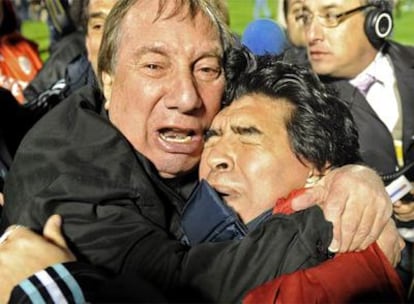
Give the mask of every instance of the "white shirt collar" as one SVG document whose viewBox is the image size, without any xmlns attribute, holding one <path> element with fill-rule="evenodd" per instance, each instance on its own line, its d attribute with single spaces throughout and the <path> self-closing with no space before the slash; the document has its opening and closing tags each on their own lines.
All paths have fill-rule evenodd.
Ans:
<svg viewBox="0 0 414 304">
<path fill-rule="evenodd" d="M 360 78 L 367 74 L 374 76 L 381 84 L 387 87 L 391 85 L 392 86 L 394 85 L 395 79 L 393 67 L 390 58 L 386 55 L 379 51 L 373 61 L 359 74 L 353 79 L 349 81 L 353 85 L 358 82 Z"/>
</svg>

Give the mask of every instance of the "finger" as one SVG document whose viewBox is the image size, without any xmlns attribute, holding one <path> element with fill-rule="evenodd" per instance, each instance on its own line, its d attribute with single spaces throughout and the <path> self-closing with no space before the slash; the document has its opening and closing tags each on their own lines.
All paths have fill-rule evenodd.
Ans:
<svg viewBox="0 0 414 304">
<path fill-rule="evenodd" d="M 384 228 L 384 224 L 381 218 L 377 217 L 373 214 L 367 211 L 366 219 L 363 223 L 365 224 L 359 228 L 361 232 L 353 241 L 354 242 L 351 247 L 351 250 L 363 250 L 376 241 Z M 368 224 L 369 219 L 374 219 L 371 225 Z"/>
<path fill-rule="evenodd" d="M 54 243 L 60 247 L 67 248 L 67 244 L 62 234 L 61 229 L 62 220 L 60 215 L 55 214 L 55 215 L 50 216 L 47 221 L 43 230 L 43 236 Z"/>
<path fill-rule="evenodd" d="M 356 229 L 351 241 L 351 242 L 348 246 L 348 251 L 362 250 L 366 249 L 369 245 L 376 241 L 383 229 L 385 224 L 374 208 L 365 207 L 361 213 L 360 220 L 357 226 L 350 228 L 351 229 Z M 348 212 L 351 217 L 353 215 L 349 212 Z"/>
<path fill-rule="evenodd" d="M 335 193 L 336 191 L 331 187 L 330 189 L 331 191 L 326 199 L 326 201 L 322 206 L 324 212 L 325 218 L 333 224 L 333 239 L 330 245 L 329 249 L 334 252 L 336 252 L 340 250 L 342 246 L 343 238 L 344 234 L 343 225 L 348 225 L 346 221 L 342 217 L 345 207 L 345 203 L 348 198 L 341 196 L 341 193 Z"/>
<path fill-rule="evenodd" d="M 323 206 L 324 210 L 325 218 L 333 224 L 333 238 L 331 243 L 328 249 L 332 252 L 337 252 L 339 251 L 341 247 L 342 237 L 342 220 L 341 216 L 342 212 L 339 207 L 338 204 L 328 204 Z"/>
<path fill-rule="evenodd" d="M 400 260 L 401 258 L 401 250 L 405 247 L 405 243 L 401 237 L 398 232 L 394 221 L 390 219 L 387 223 L 380 237 L 377 242 L 381 249 L 385 254 L 394 267 Z M 387 248 L 392 248 L 388 251 Z"/>
<path fill-rule="evenodd" d="M 396 201 L 393 205 L 393 208 L 397 208 L 401 206 L 402 206 L 402 204 L 401 200 Z"/>
<path fill-rule="evenodd" d="M 405 214 L 412 213 L 414 210 L 414 205 L 412 204 L 405 204 L 401 205 L 398 209 L 393 209 L 399 211 L 397 212 L 401 214 Z"/>
<path fill-rule="evenodd" d="M 367 208 L 361 210 L 357 208 L 358 206 L 352 204 L 347 201 L 343 213 L 341 217 L 341 241 L 339 251 L 344 252 L 354 251 L 359 248 L 362 241 L 369 235 L 371 224 L 373 220 L 372 216 L 367 215 L 369 214 L 371 209 Z"/>
<path fill-rule="evenodd" d="M 316 185 L 316 186 L 307 189 L 302 193 L 294 198 L 291 203 L 291 206 L 293 210 L 298 211 L 306 209 L 312 206 L 321 202 L 324 202 L 326 197 L 326 191 L 325 187 L 320 185 Z"/>
</svg>

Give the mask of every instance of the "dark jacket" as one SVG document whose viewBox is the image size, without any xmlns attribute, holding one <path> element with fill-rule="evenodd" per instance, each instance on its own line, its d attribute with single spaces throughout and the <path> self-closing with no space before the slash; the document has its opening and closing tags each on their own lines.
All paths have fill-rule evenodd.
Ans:
<svg viewBox="0 0 414 304">
<path fill-rule="evenodd" d="M 56 82 L 65 77 L 66 69 L 69 63 L 75 59 L 78 56 L 82 54 L 86 54 L 85 35 L 82 31 L 76 31 L 64 37 L 55 45 L 53 53 L 50 54 L 50 56 L 36 76 L 24 90 L 24 96 L 27 102 L 29 103 L 45 91 L 51 88 Z"/>
<path fill-rule="evenodd" d="M 394 172 L 398 165 L 395 153 L 392 135 L 378 116 L 368 103 L 361 93 L 346 80 L 342 80 L 322 79 L 326 82 L 334 86 L 338 91 L 341 97 L 348 102 L 359 131 L 360 145 L 361 154 L 364 161 L 370 166 L 376 169 L 380 174 L 386 174 Z M 402 104 L 403 136 L 404 162 L 407 164 L 414 161 L 414 57 L 414 47 L 409 47 L 393 42 L 388 42 L 383 49 L 384 53 L 389 55 L 392 61 Z M 414 171 L 410 178 L 414 181 Z"/>
<path fill-rule="evenodd" d="M 31 112 L 20 105 L 11 93 L 11 92 L 3 88 L 0 88 L 0 192 L 3 192 L 3 182 L 6 175 L 12 162 L 13 157 L 21 140 L 27 131 L 33 124 L 34 120 Z"/>
<path fill-rule="evenodd" d="M 296 270 L 298 265 L 311 266 L 323 259 L 331 238 L 330 233 L 326 233 L 329 224 L 316 216 L 313 221 L 298 225 L 300 214 L 284 221 L 282 231 L 280 222 L 272 219 L 240 241 L 198 245 L 190 248 L 177 241 L 182 235 L 180 227 L 180 216 L 185 200 L 159 177 L 153 165 L 144 157 L 133 149 L 120 132 L 109 123 L 102 107 L 103 99 L 99 92 L 84 88 L 71 96 L 38 122 L 25 138 L 19 149 L 5 186 L 6 202 L 1 224 L 3 228 L 12 223 L 23 224 L 39 231 L 50 214 L 57 213 L 62 214 L 64 219 L 63 229 L 73 250 L 81 260 L 91 262 L 114 273 L 135 272 L 162 290 L 169 299 L 234 302 L 240 300 L 246 291 L 282 273 Z M 180 188 L 196 183 L 196 170 L 192 175 L 179 181 L 168 181 L 170 185 Z M 292 251 L 292 260 L 286 260 L 277 252 Z M 312 257 L 306 261 L 300 253 L 304 250 Z M 295 229 L 288 237 L 284 234 L 291 228 Z"/>
</svg>

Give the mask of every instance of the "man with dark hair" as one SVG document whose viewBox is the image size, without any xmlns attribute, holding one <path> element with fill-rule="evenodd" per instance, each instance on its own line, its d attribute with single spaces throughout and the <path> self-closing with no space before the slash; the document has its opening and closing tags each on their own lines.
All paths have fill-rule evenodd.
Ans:
<svg viewBox="0 0 414 304">
<path fill-rule="evenodd" d="M 414 170 L 407 170 L 414 161 L 414 104 L 414 88 L 412 84 L 414 79 L 414 48 L 385 39 L 392 33 L 393 24 L 392 11 L 392 1 L 382 0 L 322 0 L 305 0 L 306 7 L 302 16 L 305 27 L 308 55 L 313 70 L 320 75 L 323 81 L 332 85 L 348 103 L 357 125 L 360 136 L 361 155 L 365 163 L 374 168 L 381 174 L 405 174 L 409 181 L 414 181 Z M 414 240 L 412 230 L 414 221 L 414 202 L 409 196 L 405 201 L 394 204 L 394 215 L 399 221 L 398 225 L 405 230 L 401 231 L 408 241 L 405 253 L 412 255 L 412 246 L 410 242 Z M 413 268 L 412 258 L 403 258 L 402 271 L 408 275 L 407 284 L 411 281 Z"/>
<path fill-rule="evenodd" d="M 380 241 L 364 251 L 340 254 L 332 258 L 332 254 L 308 251 L 312 246 L 297 247 L 297 243 L 314 243 L 327 237 L 331 229 L 328 224 L 324 229 L 319 229 L 326 221 L 322 218 L 315 220 L 315 216 L 323 214 L 318 207 L 310 208 L 302 212 L 291 213 L 289 202 L 305 187 L 311 187 L 333 168 L 360 161 L 357 132 L 347 105 L 339 100 L 324 87 L 314 73 L 301 67 L 281 62 L 277 57 L 267 56 L 254 60 L 236 60 L 236 65 L 226 65 L 226 71 L 233 70 L 234 79 L 227 77 L 228 84 L 227 99 L 231 104 L 216 115 L 206 135 L 205 146 L 201 157 L 199 173 L 202 182 L 184 209 L 183 216 L 183 225 L 188 241 L 192 246 L 201 242 L 223 241 L 242 238 L 250 231 L 258 229 L 274 214 L 281 226 L 274 237 L 279 239 L 281 245 L 273 252 L 283 260 L 275 271 L 282 276 L 251 293 L 249 297 L 250 303 L 290 302 L 295 303 L 335 303 L 373 301 L 401 302 L 404 298 L 401 283 L 393 267 L 396 261 L 384 259 L 383 252 L 387 252 Z M 321 263 L 316 266 L 312 260 L 317 257 Z M 303 224 L 308 228 L 300 229 Z"/>
</svg>

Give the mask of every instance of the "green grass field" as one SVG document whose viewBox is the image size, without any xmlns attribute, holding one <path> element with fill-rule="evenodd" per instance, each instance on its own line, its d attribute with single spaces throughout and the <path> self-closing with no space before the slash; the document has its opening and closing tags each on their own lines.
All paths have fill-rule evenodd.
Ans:
<svg viewBox="0 0 414 304">
<path fill-rule="evenodd" d="M 228 0 L 229 9 L 230 15 L 231 29 L 238 34 L 242 34 L 243 31 L 247 24 L 253 20 L 253 12 L 254 0 Z M 414 45 L 414 11 L 402 11 L 400 15 L 395 17 L 395 23 L 393 39 L 404 44 Z M 48 55 L 47 49 L 48 49 L 49 42 L 47 25 L 45 23 L 34 21 L 29 21 L 24 23 L 22 28 L 23 34 L 37 42 L 41 51 L 42 60 L 46 60 Z M 277 18 L 277 4 L 278 0 L 268 0 L 274 18 Z"/>
</svg>

